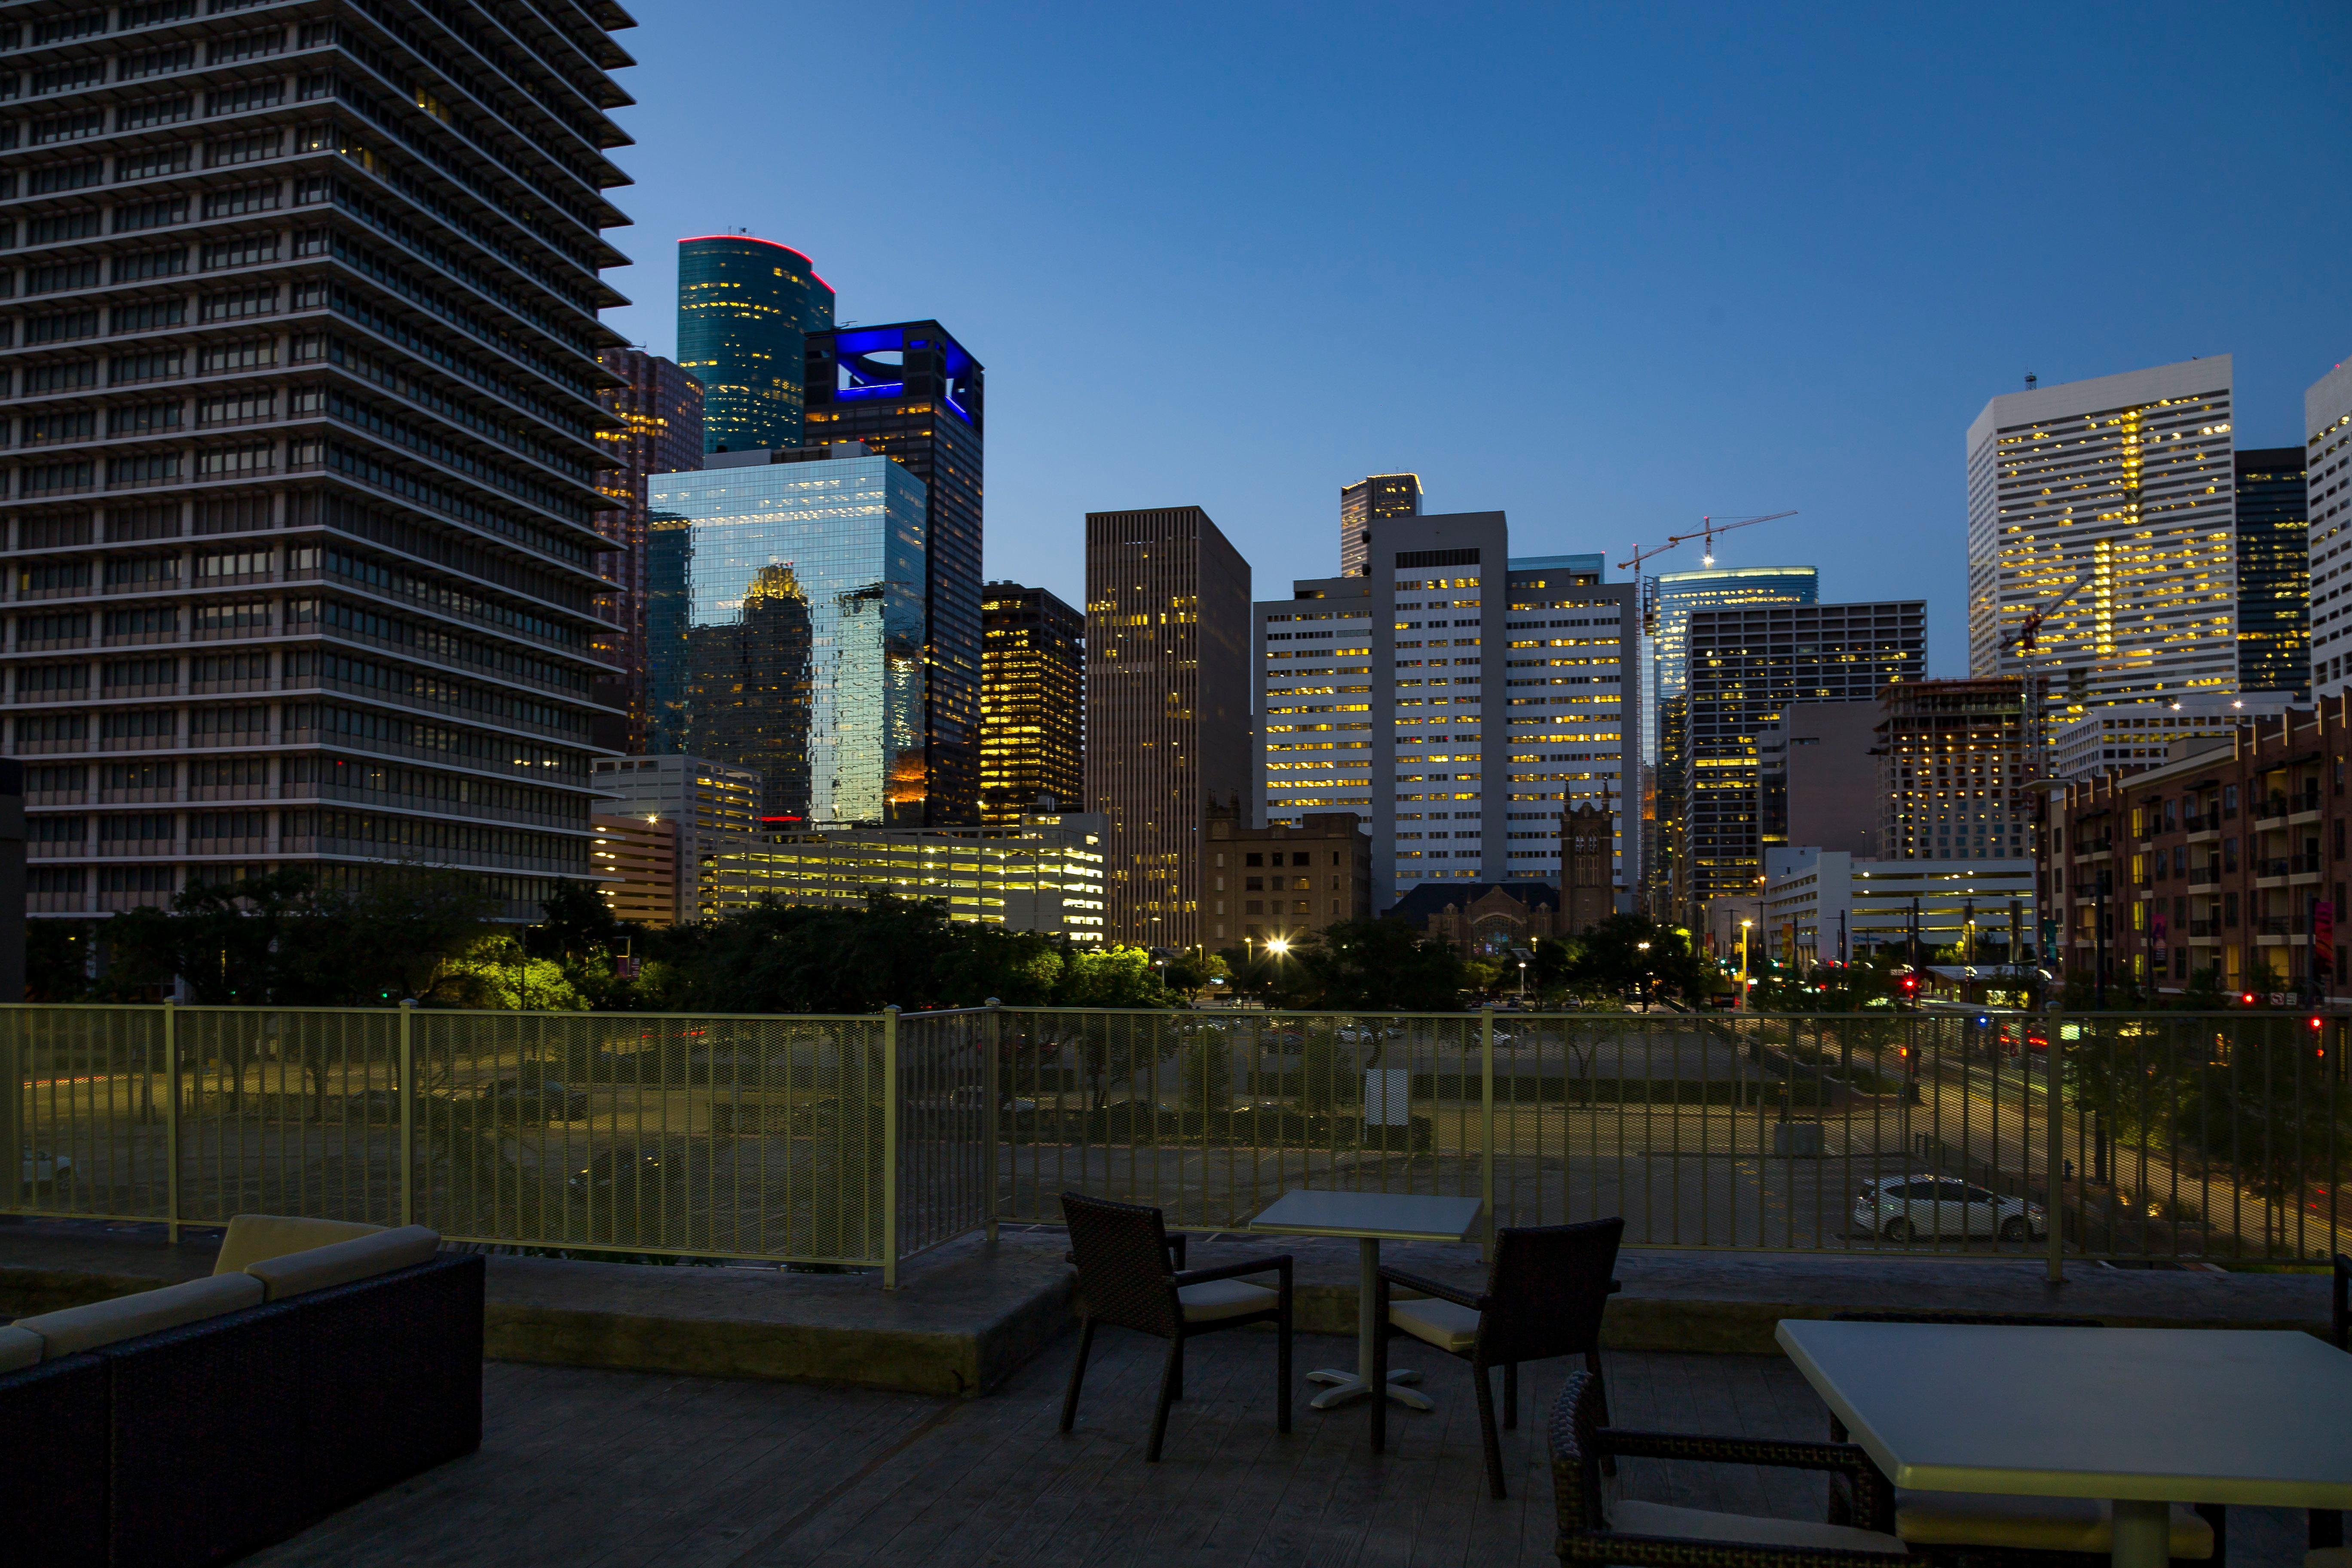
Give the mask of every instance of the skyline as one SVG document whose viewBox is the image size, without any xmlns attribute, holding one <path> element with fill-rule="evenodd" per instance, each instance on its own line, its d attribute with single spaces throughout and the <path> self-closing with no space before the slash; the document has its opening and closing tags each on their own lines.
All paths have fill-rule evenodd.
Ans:
<svg viewBox="0 0 2352 1568">
<path fill-rule="evenodd" d="M 851 321 L 938 318 L 988 363 L 995 381 L 986 575 L 1082 594 L 1075 549 L 1086 510 L 1202 505 L 1270 581 L 1331 574 L 1339 488 L 1371 472 L 1419 472 L 1433 511 L 1505 510 L 1531 551 L 1601 551 L 1611 564 L 1708 514 L 1801 513 L 1721 542 L 1724 565 L 1821 564 L 1825 601 L 1927 594 L 1931 675 L 1965 674 L 1965 429 L 1991 395 L 2216 353 L 2237 357 L 2241 447 L 2299 444 L 2302 390 L 2352 352 L 2352 307 L 2327 281 L 2352 244 L 2352 215 L 2315 196 L 2352 175 L 2352 22 L 2311 5 L 2263 12 L 2032 16 L 2032 54 L 2013 48 L 2022 9 L 1917 19 L 1849 9 L 1801 19 L 1486 16 L 1481 25 L 1434 26 L 1422 12 L 1311 12 L 1224 30 L 1159 17 L 882 16 L 868 41 L 908 116 L 875 116 L 868 72 L 817 71 L 774 93 L 766 11 L 663 3 L 637 6 L 623 204 L 638 222 L 614 237 L 637 263 L 609 276 L 635 302 L 606 319 L 657 353 L 673 343 L 676 239 L 740 226 L 808 253 Z M 899 221 L 804 177 L 849 155 L 923 174 Z M 727 151 L 763 138 L 814 144 L 811 157 L 748 163 Z M 1412 113 L 1364 87 L 1413 60 Z M 716 100 L 732 110 L 706 120 L 663 106 Z M 2182 235 L 2177 255 L 2132 237 Z"/>
</svg>

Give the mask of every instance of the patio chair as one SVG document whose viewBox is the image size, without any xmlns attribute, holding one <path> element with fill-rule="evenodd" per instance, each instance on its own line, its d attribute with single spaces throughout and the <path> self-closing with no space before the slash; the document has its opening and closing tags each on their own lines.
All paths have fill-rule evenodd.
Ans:
<svg viewBox="0 0 2352 1568">
<path fill-rule="evenodd" d="M 1277 1430 L 1286 1434 L 1292 1429 L 1293 1260 L 1289 1255 L 1261 1255 L 1210 1268 L 1182 1269 L 1182 1240 L 1167 1236 L 1161 1210 L 1066 1193 L 1060 1197 L 1077 1272 L 1076 1295 L 1082 1330 L 1061 1415 L 1060 1431 L 1071 1431 L 1096 1328 L 1102 1322 L 1167 1339 L 1169 1347 L 1146 1455 L 1149 1463 L 1160 1459 L 1171 1404 L 1181 1398 L 1184 1346 L 1188 1339 L 1209 1332 L 1271 1321 L 1277 1327 Z M 1247 1283 L 1242 1276 L 1277 1273 L 1276 1289 Z"/>
<path fill-rule="evenodd" d="M 1555 1550 L 1564 1563 L 1612 1564 L 1636 1568 L 1885 1568 L 1918 1561 L 1890 1530 L 1893 1495 L 1865 1453 L 1853 1446 L 1645 1432 L 1605 1427 L 1599 1378 L 1580 1369 L 1569 1374 L 1551 1417 L 1549 1438 L 1558 1530 Z M 1873 1528 L 1718 1512 L 1636 1500 L 1605 1500 L 1601 1461 L 1615 1456 L 1827 1471 L 1846 1480 Z"/>
<path fill-rule="evenodd" d="M 2096 1500 L 1895 1490 L 1894 1531 L 1908 1545 L 1948 1568 L 2096 1568 L 2109 1560 L 2113 1544 L 2110 1506 Z M 1831 1314 L 1831 1321 L 1975 1326 L 2103 1329 L 2105 1321 L 2089 1317 L 1948 1310 L 1855 1310 Z M 2222 1568 L 2226 1546 L 2226 1511 L 2222 1505 L 2173 1505 L 2171 1554 L 2176 1561 L 2198 1561 Z M 1853 1513 L 1853 1500 L 1832 1480 L 1830 1488 L 1828 1519 L 1843 1524 Z M 1829 1424 L 1832 1443 L 1846 1442 L 1847 1429 L 1833 1415 Z"/>
<path fill-rule="evenodd" d="M 2305 1568 L 2352 1568 L 2352 1551 L 2345 1547 L 2342 1511 L 2333 1510 L 2311 1510 L 2307 1515 L 2308 1546 Z M 2338 1253 L 2332 1258 L 2332 1284 L 2331 1312 L 2333 1342 L 2340 1350 L 2352 1351 L 2352 1258 Z"/>
<path fill-rule="evenodd" d="M 1504 1428 L 1516 1428 L 1518 1363 L 1580 1354 L 1606 1422 L 1597 1341 L 1607 1297 L 1618 1288 L 1612 1276 L 1624 1226 L 1622 1216 L 1579 1224 L 1498 1229 L 1486 1289 L 1477 1294 L 1399 1268 L 1381 1267 L 1375 1287 L 1374 1367 L 1370 1434 L 1374 1453 L 1384 1451 L 1387 1415 L 1388 1341 L 1400 1331 L 1472 1363 L 1491 1495 L 1500 1500 L 1507 1493 L 1488 1373 L 1498 1365 L 1504 1373 Z M 1392 1284 L 1421 1293 L 1422 1300 L 1392 1300 Z"/>
</svg>

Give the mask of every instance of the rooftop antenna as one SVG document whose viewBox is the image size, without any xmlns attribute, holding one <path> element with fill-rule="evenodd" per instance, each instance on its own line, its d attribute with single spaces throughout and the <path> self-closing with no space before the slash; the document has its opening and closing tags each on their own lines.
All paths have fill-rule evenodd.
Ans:
<svg viewBox="0 0 2352 1568">
<path fill-rule="evenodd" d="M 2024 383 L 2026 390 L 2034 390 L 2038 384 L 2038 377 L 2036 374 L 2030 371 L 2024 374 Z"/>
</svg>

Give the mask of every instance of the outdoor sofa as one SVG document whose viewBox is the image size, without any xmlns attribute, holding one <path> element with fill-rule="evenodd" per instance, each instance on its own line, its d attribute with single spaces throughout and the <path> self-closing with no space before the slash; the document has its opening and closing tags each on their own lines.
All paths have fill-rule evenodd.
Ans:
<svg viewBox="0 0 2352 1568">
<path fill-rule="evenodd" d="M 384 1487 L 479 1447 L 485 1261 L 477 1254 L 440 1254 L 434 1231 L 242 1215 L 232 1221 L 211 1277 L 25 1319 L 0 1330 L 0 1430 L 9 1433 L 10 1461 L 0 1468 L 0 1519 L 7 1520 L 11 1560 L 56 1568 L 168 1568 L 227 1562 L 294 1533 Z"/>
</svg>

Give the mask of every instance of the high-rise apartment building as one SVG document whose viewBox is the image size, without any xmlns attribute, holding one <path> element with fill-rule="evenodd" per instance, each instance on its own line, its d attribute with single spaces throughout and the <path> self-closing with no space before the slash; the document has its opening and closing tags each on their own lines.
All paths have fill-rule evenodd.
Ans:
<svg viewBox="0 0 2352 1568">
<path fill-rule="evenodd" d="M 2234 454 L 2236 524 L 2239 689 L 2247 692 L 2283 692 L 2306 702 L 2309 697 L 2311 594 L 2309 525 L 2304 447 L 2237 450 Z"/>
<path fill-rule="evenodd" d="M 599 361 L 620 384 L 607 386 L 599 398 L 618 426 L 600 433 L 608 459 L 616 464 L 601 477 L 597 487 L 610 503 L 598 516 L 597 529 L 613 547 L 598 562 L 608 588 L 601 605 L 608 628 L 598 647 L 616 673 L 598 686 L 598 701 L 614 714 L 598 721 L 595 736 L 599 748 L 638 755 L 646 751 L 650 731 L 645 620 L 646 481 L 653 474 L 697 468 L 703 454 L 701 384 L 674 362 L 633 347 L 605 350 Z"/>
<path fill-rule="evenodd" d="M 2344 696 L 2352 674 L 2352 361 L 2347 361 L 2307 389 L 2305 401 L 2306 437 L 2304 458 L 2308 517 L 2312 689 L 2314 696 Z"/>
<path fill-rule="evenodd" d="M 1245 807 L 1251 793 L 1250 568 L 1205 512 L 1196 506 L 1087 515 L 1087 629 L 1085 796 L 1088 807 L 1108 818 L 1108 940 L 1140 946 L 1181 949 L 1201 945 L 1202 843 L 1209 807 Z"/>
<path fill-rule="evenodd" d="M 1756 607 L 1697 611 L 1687 620 L 1687 681 L 1681 746 L 1685 761 L 1681 810 L 1685 850 L 1674 868 L 1675 903 L 1695 922 L 1712 899 L 1756 893 L 1767 839 L 1759 736 L 1780 723 L 1789 704 L 1869 700 L 1888 684 L 1917 680 L 1925 675 L 1927 641 L 1924 601 Z"/>
<path fill-rule="evenodd" d="M 926 825 L 968 825 L 979 821 L 980 783 L 984 393 L 984 368 L 936 321 L 926 321 L 810 333 L 805 356 L 806 440 L 811 445 L 855 440 L 906 467 L 924 485 L 929 574 L 925 602 L 929 698 L 924 744 Z"/>
<path fill-rule="evenodd" d="M 629 24 L 617 6 L 540 7 L 511 27 L 476 6 L 403 10 L 158 3 L 9 10 L 7 79 L 24 92 L 0 156 L 0 224 L 16 240 L 1 365 L 15 426 L 0 514 L 14 567 L 5 659 L 13 754 L 26 759 L 34 903 L 47 914 L 99 913 L 166 902 L 184 879 L 297 868 L 348 889 L 397 868 L 446 867 L 475 877 L 511 918 L 534 918 L 553 883 L 590 874 L 590 763 L 604 625 L 599 616 L 600 353 L 620 342 L 596 311 L 625 301 L 598 274 L 625 260 L 599 232 L 627 221 L 604 193 L 628 181 L 605 153 L 629 140 L 602 107 L 626 100 L 605 72 L 630 62 L 607 32 Z"/>
<path fill-rule="evenodd" d="M 709 455 L 702 470 L 656 476 L 648 483 L 647 616 L 655 749 L 710 759 L 762 776 L 761 817 L 786 826 L 921 825 L 924 808 L 926 672 L 924 660 L 925 487 L 906 467 L 848 441 L 825 447 Z"/>
<path fill-rule="evenodd" d="M 674 755 L 597 759 L 593 780 L 600 795 L 595 811 L 604 817 L 625 817 L 674 829 L 673 898 L 677 922 L 691 923 L 714 912 L 716 900 L 707 888 L 706 868 L 717 856 L 751 842 L 761 827 L 762 780 L 760 774 L 696 757 Z"/>
<path fill-rule="evenodd" d="M 1084 809 L 1085 617 L 1047 590 L 1000 581 L 987 585 L 982 600 L 982 820 L 990 825 L 1017 824 L 1037 809 L 1040 796 L 1050 796 L 1063 812 Z"/>
<path fill-rule="evenodd" d="M 1968 430 L 1969 673 L 1977 678 L 2044 673 L 2074 706 L 2240 689 L 2239 575 L 2232 450 L 2231 357 L 2222 355 L 1993 397 Z M 2031 655 L 2017 643 L 2028 616 L 2044 612 Z"/>
<path fill-rule="evenodd" d="M 2030 854 L 2031 804 L 2025 791 L 2035 772 L 2031 721 L 2022 679 L 1999 677 L 1981 679 L 1905 680 L 1882 692 L 1878 767 L 1880 805 L 1878 859 L 2014 859 Z"/>
<path fill-rule="evenodd" d="M 677 361 L 705 389 L 703 450 L 737 452 L 800 446 L 803 438 L 803 376 L 808 336 L 834 326 L 835 294 L 802 253 L 782 244 L 743 235 L 712 235 L 678 241 Z"/>
<path fill-rule="evenodd" d="M 1507 521 L 1501 512 L 1402 516 L 1375 522 L 1366 574 L 1295 582 L 1292 597 L 1255 605 L 1260 659 L 1259 810 L 1266 825 L 1299 824 L 1315 812 L 1359 812 L 1371 833 L 1375 911 L 1427 880 L 1519 881 L 1559 877 L 1561 816 L 1567 809 L 1625 798 L 1628 710 L 1639 712 L 1638 613 L 1633 584 L 1602 584 L 1601 556 L 1510 557 Z M 1639 836 L 1618 848 L 1619 874 L 1638 875 Z"/>
<path fill-rule="evenodd" d="M 1423 496 L 1418 476 L 1412 474 L 1371 475 L 1340 490 L 1340 575 L 1363 576 L 1369 559 L 1371 524 L 1381 519 L 1419 515 Z"/>
</svg>

